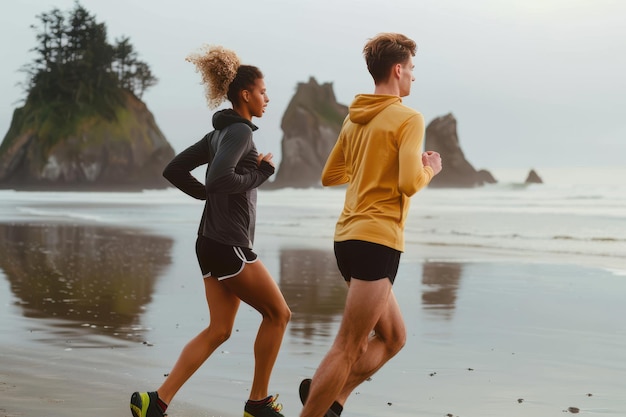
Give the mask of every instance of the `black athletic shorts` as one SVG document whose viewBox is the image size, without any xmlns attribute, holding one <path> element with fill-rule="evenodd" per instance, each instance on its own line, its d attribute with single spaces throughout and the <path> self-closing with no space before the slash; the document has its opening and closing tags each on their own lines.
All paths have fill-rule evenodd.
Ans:
<svg viewBox="0 0 626 417">
<path fill-rule="evenodd" d="M 334 243 L 334 249 L 338 267 L 342 275 L 347 282 L 352 278 L 368 281 L 374 281 L 385 278 L 388 278 L 393 285 L 397 273 L 401 252 L 386 246 L 374 243 L 358 240 L 349 240 Z"/>
<path fill-rule="evenodd" d="M 196 243 L 196 253 L 202 274 L 204 278 L 211 277 L 221 280 L 235 276 L 241 272 L 246 264 L 255 262 L 257 259 L 257 255 L 252 249 L 243 247 L 232 246 L 219 243 L 202 235 L 198 235 Z"/>
</svg>

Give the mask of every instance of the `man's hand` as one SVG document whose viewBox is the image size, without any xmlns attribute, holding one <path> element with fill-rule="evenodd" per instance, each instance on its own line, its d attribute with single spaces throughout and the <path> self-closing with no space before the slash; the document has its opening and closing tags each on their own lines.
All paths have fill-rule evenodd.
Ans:
<svg viewBox="0 0 626 417">
<path fill-rule="evenodd" d="M 431 151 L 427 151 L 422 154 L 422 161 L 424 166 L 430 166 L 433 170 L 435 176 L 442 170 L 442 163 L 440 155 L 438 152 Z"/>
</svg>

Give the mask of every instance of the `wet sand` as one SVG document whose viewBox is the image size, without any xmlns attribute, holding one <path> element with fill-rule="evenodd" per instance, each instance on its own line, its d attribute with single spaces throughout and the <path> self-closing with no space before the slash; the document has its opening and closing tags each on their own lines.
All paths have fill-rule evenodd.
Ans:
<svg viewBox="0 0 626 417">
<path fill-rule="evenodd" d="M 407 347 L 369 381 L 360 386 L 347 403 L 343 416 L 538 416 L 560 416 L 578 412 L 583 415 L 623 416 L 625 412 L 626 338 L 624 293 L 626 289 L 626 276 L 572 259 L 521 259 L 512 254 L 413 246 L 407 248 L 394 289 L 403 311 L 408 331 Z M 151 390 L 157 387 L 187 341 L 208 324 L 208 315 L 193 251 L 195 225 L 165 225 L 150 229 L 50 222 L 0 224 L 0 416 L 35 416 L 130 415 L 127 402 L 133 390 Z M 280 394 L 285 416 L 297 416 L 300 410 L 297 389 L 300 379 L 311 376 L 332 341 L 342 312 L 345 288 L 337 273 L 329 240 L 316 238 L 271 236 L 260 229 L 255 249 L 280 286 L 293 312 L 270 387 Z M 233 335 L 181 390 L 169 410 L 169 416 L 240 416 L 250 383 L 253 363 L 252 344 L 260 318 L 256 312 L 242 304 Z"/>
</svg>

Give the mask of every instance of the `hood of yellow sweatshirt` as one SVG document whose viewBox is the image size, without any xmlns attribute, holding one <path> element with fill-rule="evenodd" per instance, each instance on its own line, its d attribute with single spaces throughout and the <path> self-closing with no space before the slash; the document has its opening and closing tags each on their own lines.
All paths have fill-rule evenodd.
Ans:
<svg viewBox="0 0 626 417">
<path fill-rule="evenodd" d="M 349 107 L 349 118 L 353 123 L 362 124 L 366 124 L 373 119 L 376 115 L 389 106 L 397 102 L 401 102 L 400 96 L 375 94 L 358 94 Z"/>
</svg>

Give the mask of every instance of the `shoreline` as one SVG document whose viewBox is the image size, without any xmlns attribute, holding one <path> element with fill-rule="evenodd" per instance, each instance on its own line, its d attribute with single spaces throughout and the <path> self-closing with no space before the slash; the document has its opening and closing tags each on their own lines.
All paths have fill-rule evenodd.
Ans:
<svg viewBox="0 0 626 417">
<path fill-rule="evenodd" d="M 399 416 L 419 415 L 436 417 L 448 413 L 461 416 L 545 416 L 547 409 L 559 414 L 572 407 L 593 411 L 599 402 L 610 411 L 604 415 L 617 416 L 626 405 L 626 401 L 616 397 L 623 365 L 598 363 L 592 357 L 617 358 L 622 354 L 610 348 L 626 344 L 626 337 L 617 335 L 603 354 L 595 353 L 607 336 L 596 328 L 607 304 L 613 307 L 606 315 L 617 321 L 626 310 L 618 300 L 620 277 L 611 275 L 585 261 L 564 264 L 472 249 L 446 251 L 410 245 L 402 260 L 395 288 L 409 332 L 406 348 L 368 382 L 359 387 L 348 402 L 343 417 L 370 416 L 392 411 Z M 133 390 L 155 390 L 188 339 L 207 324 L 206 306 L 196 291 L 199 283 L 192 256 L 192 242 L 186 231 L 176 234 L 161 228 L 157 234 L 173 237 L 172 264 L 163 270 L 139 316 L 142 323 L 131 338 L 116 339 L 100 334 L 81 334 L 79 322 L 64 340 L 58 337 L 55 320 L 15 316 L 23 306 L 8 287 L 4 292 L 3 305 L 10 311 L 0 323 L 7 338 L 2 343 L 2 369 L 0 373 L 0 417 L 40 415 L 74 417 L 88 413 L 122 415 L 129 413 L 128 400 Z M 340 317 L 341 299 L 328 293 L 329 289 L 342 290 L 334 275 L 305 291 L 318 293 L 311 306 L 299 296 L 305 288 L 301 282 L 333 274 L 331 245 L 323 238 L 280 237 L 264 235 L 258 239 L 257 252 L 280 285 L 294 313 L 269 387 L 279 393 L 287 417 L 299 414 L 300 406 L 296 390 L 300 379 L 310 377 L 331 342 Z M 251 348 L 259 316 L 252 309 L 242 305 L 232 340 L 227 341 L 181 390 L 168 411 L 171 416 L 239 416 L 247 395 L 253 358 Z M 567 339 L 574 334 L 577 346 L 587 346 L 593 357 L 564 354 L 572 344 Z M 333 308 L 321 322 L 309 322 L 323 299 Z M 549 371 L 558 382 L 542 383 L 534 380 Z M 315 265 L 304 278 L 299 277 L 303 265 Z M 562 334 L 566 338 L 555 344 L 554 334 Z M 312 329 L 319 335 L 305 337 Z M 594 299 L 587 307 L 582 300 Z"/>
<path fill-rule="evenodd" d="M 42 196 L 26 194 L 0 206 L 0 309 L 0 333 L 0 417 L 53 416 L 72 417 L 87 414 L 129 415 L 130 393 L 156 389 L 187 341 L 208 324 L 208 314 L 194 252 L 195 235 L 202 203 L 158 193 L 118 195 L 73 195 L 62 201 L 53 193 Z M 622 296 L 626 291 L 626 259 L 552 250 L 473 245 L 442 238 L 443 244 L 407 240 L 394 289 L 407 325 L 407 344 L 399 354 L 351 396 L 342 417 L 372 417 L 378 415 L 437 417 L 448 415 L 468 417 L 542 417 L 567 413 L 570 406 L 584 413 L 618 417 L 626 407 L 621 390 L 626 369 L 622 358 L 626 340 L 621 321 L 626 314 Z M 279 393 L 286 417 L 298 416 L 301 407 L 296 390 L 301 379 L 312 375 L 332 341 L 342 314 L 345 286 L 337 272 L 333 253 L 332 234 L 340 199 L 327 193 L 307 197 L 298 192 L 266 194 L 259 206 L 255 250 L 275 279 L 293 312 L 270 385 L 271 394 Z M 171 417 L 240 416 L 250 385 L 253 362 L 252 346 L 260 318 L 257 312 L 242 303 L 232 336 L 181 390 L 168 411 Z M 425 226 L 434 230 L 450 221 L 496 229 L 489 216 L 467 219 L 454 200 L 444 202 L 451 211 L 412 212 L 415 237 Z"/>
</svg>

